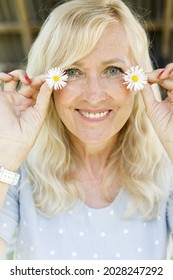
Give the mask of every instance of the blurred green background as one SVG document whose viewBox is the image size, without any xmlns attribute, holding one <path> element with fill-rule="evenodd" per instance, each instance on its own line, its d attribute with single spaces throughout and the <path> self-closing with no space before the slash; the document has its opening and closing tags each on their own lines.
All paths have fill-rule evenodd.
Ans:
<svg viewBox="0 0 173 280">
<path fill-rule="evenodd" d="M 27 55 L 32 43 L 35 39 L 43 22 L 53 7 L 63 2 L 68 2 L 68 0 L 4 0 L 0 0 L 0 71 L 8 72 L 16 68 L 24 68 L 27 61 Z M 148 32 L 152 43 L 151 56 L 155 67 L 162 67 L 168 62 L 173 61 L 173 0 L 159 0 L 155 1 L 151 0 L 125 0 L 123 1 L 141 16 L 141 20 L 145 21 L 144 26 Z"/>
</svg>

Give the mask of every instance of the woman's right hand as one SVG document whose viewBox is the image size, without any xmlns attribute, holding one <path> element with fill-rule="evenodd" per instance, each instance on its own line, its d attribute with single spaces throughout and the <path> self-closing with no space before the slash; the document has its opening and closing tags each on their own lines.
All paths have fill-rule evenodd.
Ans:
<svg viewBox="0 0 173 280">
<path fill-rule="evenodd" d="M 0 73 L 0 165 L 12 171 L 16 171 L 25 159 L 33 145 L 38 135 L 46 115 L 52 91 L 45 83 L 44 75 L 39 76 L 30 80 L 24 70 L 16 70 L 8 74 L 4 73 Z M 19 80 L 22 84 L 21 88 L 17 91 L 17 87 Z"/>
</svg>

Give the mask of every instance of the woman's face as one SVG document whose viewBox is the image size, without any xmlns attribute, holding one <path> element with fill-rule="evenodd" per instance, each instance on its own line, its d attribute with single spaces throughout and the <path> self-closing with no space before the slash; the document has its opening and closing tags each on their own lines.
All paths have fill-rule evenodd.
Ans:
<svg viewBox="0 0 173 280">
<path fill-rule="evenodd" d="M 112 138 L 116 138 L 118 133 L 127 121 L 132 110 L 134 99 L 134 95 L 128 91 L 123 83 L 123 78 L 122 74 L 131 66 L 129 50 L 129 45 L 127 40 L 125 31 L 122 25 L 120 23 L 114 24 L 108 26 L 98 42 L 96 46 L 90 54 L 78 61 L 77 61 L 67 69 L 68 79 L 67 85 L 61 90 L 54 92 L 54 100 L 56 109 L 62 121 L 70 133 L 70 136 L 87 144 L 98 144 L 105 143 Z"/>
</svg>

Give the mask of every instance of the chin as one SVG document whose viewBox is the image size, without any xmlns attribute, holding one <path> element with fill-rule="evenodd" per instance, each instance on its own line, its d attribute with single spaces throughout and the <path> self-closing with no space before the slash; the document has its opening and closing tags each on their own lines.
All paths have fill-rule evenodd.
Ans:
<svg viewBox="0 0 173 280">
<path fill-rule="evenodd" d="M 87 145 L 98 144 L 98 145 L 101 144 L 108 142 L 110 142 L 108 141 L 112 138 L 111 136 L 109 137 L 105 136 L 107 137 L 103 136 L 105 137 L 101 136 L 87 136 L 89 137 L 85 136 L 87 137 L 81 137 L 79 138 L 81 142 L 82 142 Z"/>
</svg>

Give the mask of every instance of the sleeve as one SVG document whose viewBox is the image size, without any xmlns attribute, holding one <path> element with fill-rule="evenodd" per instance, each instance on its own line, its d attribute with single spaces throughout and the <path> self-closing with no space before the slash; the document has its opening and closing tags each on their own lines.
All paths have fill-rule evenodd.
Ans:
<svg viewBox="0 0 173 280">
<path fill-rule="evenodd" d="M 173 234 L 173 190 L 171 190 L 170 193 L 167 206 L 167 216 L 168 228 L 170 233 Z"/>
<path fill-rule="evenodd" d="M 19 182 L 17 186 L 10 186 L 8 190 L 7 195 L 4 202 L 2 209 L 0 213 L 0 237 L 4 239 L 7 243 L 11 243 L 12 240 L 16 231 L 19 220 L 19 191 L 20 179 Z"/>
</svg>

